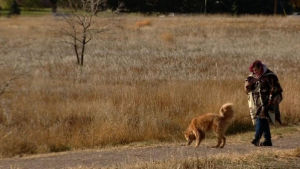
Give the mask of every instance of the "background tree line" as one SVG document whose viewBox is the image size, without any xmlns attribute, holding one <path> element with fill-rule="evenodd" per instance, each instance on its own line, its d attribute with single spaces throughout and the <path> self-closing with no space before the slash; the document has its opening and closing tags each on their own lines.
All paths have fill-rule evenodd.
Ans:
<svg viewBox="0 0 300 169">
<path fill-rule="evenodd" d="M 171 12 L 178 13 L 203 13 L 205 12 L 209 14 L 219 13 L 234 14 L 274 14 L 274 10 L 278 14 L 290 14 L 294 12 L 300 12 L 300 0 L 102 0 L 102 3 L 100 3 L 103 7 L 103 9 L 111 9 L 113 10 L 118 8 L 120 3 L 123 2 L 128 12 L 138 12 L 151 14 L 152 13 L 167 13 Z M 52 7 L 52 12 L 55 13 L 58 7 L 63 6 L 66 0 L 0 0 L 0 8 L 4 9 L 8 9 L 13 3 L 15 1 L 21 6 L 26 9 L 36 8 L 43 7 Z M 92 0 L 68 0 L 77 3 L 88 1 L 94 1 Z"/>
<path fill-rule="evenodd" d="M 300 4 L 300 0 L 137 0 L 123 0 L 129 12 L 135 12 L 152 13 L 156 12 L 161 13 L 173 12 L 178 13 L 204 13 L 204 11 L 211 14 L 218 13 L 246 14 L 273 14 L 275 7 L 278 14 L 284 14 L 285 12 L 289 14 L 295 11 L 299 10 Z M 107 0 L 108 6 L 113 8 L 117 5 L 119 0 Z"/>
</svg>

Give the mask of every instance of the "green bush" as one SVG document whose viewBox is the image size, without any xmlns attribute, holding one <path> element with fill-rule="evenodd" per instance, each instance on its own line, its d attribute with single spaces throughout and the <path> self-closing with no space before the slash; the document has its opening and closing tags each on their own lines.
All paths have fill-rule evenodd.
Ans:
<svg viewBox="0 0 300 169">
<path fill-rule="evenodd" d="M 3 10 L 8 10 L 13 2 L 13 0 L 0 0 L 0 9 Z"/>
<path fill-rule="evenodd" d="M 40 8 L 41 7 L 41 3 L 40 2 L 42 1 L 38 0 L 23 0 L 21 4 L 22 7 L 26 10 L 28 10 L 36 8 Z"/>
</svg>

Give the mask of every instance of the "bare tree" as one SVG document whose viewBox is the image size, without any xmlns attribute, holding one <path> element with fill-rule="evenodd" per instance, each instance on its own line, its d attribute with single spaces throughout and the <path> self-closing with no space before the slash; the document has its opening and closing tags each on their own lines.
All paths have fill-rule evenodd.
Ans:
<svg viewBox="0 0 300 169">
<path fill-rule="evenodd" d="M 274 15 L 278 14 L 277 13 L 277 0 L 275 0 L 274 3 Z"/>
<path fill-rule="evenodd" d="M 61 23 L 58 28 L 61 33 L 63 38 L 64 38 L 63 42 L 70 44 L 74 49 L 77 61 L 77 64 L 83 66 L 86 47 L 87 44 L 93 39 L 95 35 L 107 30 L 105 27 L 99 28 L 93 28 L 94 19 L 101 10 L 101 5 L 105 4 L 107 0 L 68 0 L 64 6 L 71 10 L 69 15 L 62 14 L 56 17 Z M 114 13 L 121 11 L 124 5 L 122 2 Z"/>
<path fill-rule="evenodd" d="M 2 73 L 0 76 L 0 107 L 2 107 L 2 113 L 0 110 L 0 122 L 4 122 L 8 124 L 10 122 L 11 118 L 10 109 L 10 105 L 13 98 L 17 97 L 19 96 L 14 94 L 19 93 L 21 92 L 20 88 L 24 83 L 25 77 L 27 77 L 29 73 L 29 71 L 25 71 L 16 64 L 13 68 L 8 64 L 0 64 L 1 67 L 0 70 Z"/>
<path fill-rule="evenodd" d="M 51 4 L 51 9 L 53 14 L 56 14 L 57 12 L 57 6 L 58 0 L 49 0 Z"/>
<path fill-rule="evenodd" d="M 0 83 L 0 97 L 5 93 L 9 93 L 18 92 L 11 89 L 14 87 L 11 87 L 18 84 L 16 82 L 29 73 L 27 72 L 17 72 L 18 66 L 16 65 L 10 73 L 10 74 L 7 79 L 6 77 L 5 79 L 5 77 L 1 78 L 2 81 Z"/>
</svg>

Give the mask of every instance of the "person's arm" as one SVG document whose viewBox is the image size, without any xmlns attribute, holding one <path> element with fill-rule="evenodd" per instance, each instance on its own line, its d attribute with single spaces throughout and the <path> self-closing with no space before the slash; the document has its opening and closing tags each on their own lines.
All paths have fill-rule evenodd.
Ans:
<svg viewBox="0 0 300 169">
<path fill-rule="evenodd" d="M 268 80 L 270 86 L 269 101 L 269 105 L 271 105 L 273 99 L 276 94 L 276 93 L 278 89 L 276 86 L 277 83 L 278 85 L 278 80 L 277 76 L 271 76 Z"/>
<path fill-rule="evenodd" d="M 251 91 L 250 88 L 250 84 L 248 80 L 247 79 L 244 83 L 244 89 L 247 94 Z"/>
</svg>

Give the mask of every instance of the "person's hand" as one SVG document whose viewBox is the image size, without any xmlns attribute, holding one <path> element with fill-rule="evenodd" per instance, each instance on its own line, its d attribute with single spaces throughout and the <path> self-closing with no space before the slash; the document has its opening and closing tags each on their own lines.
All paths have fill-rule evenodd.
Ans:
<svg viewBox="0 0 300 169">
<path fill-rule="evenodd" d="M 249 81 L 245 81 L 245 87 L 249 86 L 250 82 L 249 84 Z"/>
<path fill-rule="evenodd" d="M 270 106 L 272 103 L 272 94 L 271 96 L 270 94 L 269 99 L 268 105 Z"/>
<path fill-rule="evenodd" d="M 266 105 L 262 107 L 262 110 L 261 117 L 264 118 L 268 116 L 269 106 Z"/>
</svg>

